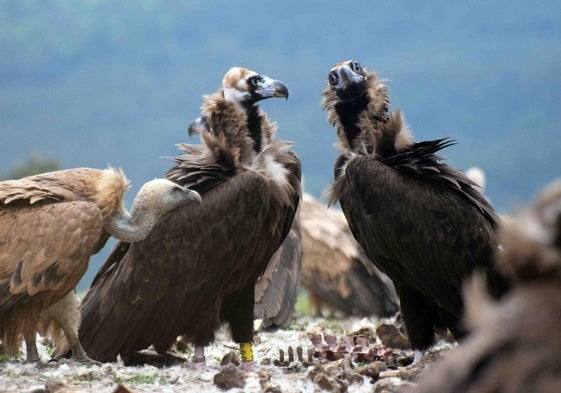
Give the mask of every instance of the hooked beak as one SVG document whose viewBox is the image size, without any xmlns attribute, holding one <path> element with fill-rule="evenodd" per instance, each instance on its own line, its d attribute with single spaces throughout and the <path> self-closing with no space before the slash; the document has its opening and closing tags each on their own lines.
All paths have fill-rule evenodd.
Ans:
<svg viewBox="0 0 561 393">
<path fill-rule="evenodd" d="M 208 130 L 206 124 L 206 117 L 202 116 L 204 117 L 199 117 L 190 124 L 188 128 L 188 136 L 190 137 L 196 134 L 197 134 L 201 135 L 209 131 Z"/>
<path fill-rule="evenodd" d="M 289 92 L 287 86 L 283 82 L 276 80 L 270 78 L 264 75 L 255 90 L 255 94 L 258 95 L 260 99 L 263 99 L 275 97 L 283 97 L 288 100 Z"/>
<path fill-rule="evenodd" d="M 334 87 L 336 95 L 343 101 L 353 101 L 364 93 L 366 89 L 366 77 L 354 72 L 348 65 L 343 65 L 337 70 L 338 78 L 338 83 Z"/>
<path fill-rule="evenodd" d="M 187 200 L 188 200 L 197 204 L 200 205 L 202 204 L 202 199 L 199 193 L 193 190 L 188 188 L 184 188 Z"/>
</svg>

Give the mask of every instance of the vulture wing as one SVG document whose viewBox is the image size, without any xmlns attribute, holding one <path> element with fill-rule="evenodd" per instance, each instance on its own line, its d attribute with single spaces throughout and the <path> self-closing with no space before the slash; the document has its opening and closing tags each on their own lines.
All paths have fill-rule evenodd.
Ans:
<svg viewBox="0 0 561 393">
<path fill-rule="evenodd" d="M 61 298 L 75 286 L 87 268 L 87 261 L 100 240 L 99 235 L 102 231 L 102 216 L 95 203 L 83 201 L 71 201 L 38 206 L 0 207 L 0 231 L 2 235 L 0 246 L 0 312 L 4 314 L 19 301 L 27 302 L 33 296 L 39 310 Z"/>
<path fill-rule="evenodd" d="M 220 323 L 220 307 L 223 299 L 240 291 L 265 270 L 264 261 L 268 261 L 284 239 L 290 228 L 296 205 L 287 204 L 280 216 L 273 183 L 255 171 L 248 171 L 237 174 L 202 194 L 204 204 L 198 209 L 178 208 L 164 215 L 145 240 L 131 244 L 127 251 L 118 244 L 114 255 L 114 264 L 106 267 L 105 273 L 97 278 L 83 302 L 83 318 L 80 330 L 80 338 L 87 353 L 98 360 L 112 359 L 119 353 L 127 353 L 153 345 L 160 352 L 168 349 L 178 336 L 183 334 L 190 340 L 211 342 L 214 338 L 214 331 Z M 292 176 L 299 179 L 299 163 Z M 278 221 L 284 221 L 283 230 L 279 231 Z"/>
<path fill-rule="evenodd" d="M 475 203 L 465 203 L 469 199 L 457 184 L 448 180 L 451 170 L 441 163 L 433 176 L 416 177 L 401 172 L 371 157 L 361 156 L 349 161 L 347 167 L 348 194 L 341 201 L 356 238 L 374 262 L 394 280 L 417 290 L 453 315 L 459 316 L 462 310 L 461 287 L 462 279 L 478 265 L 487 266 L 492 257 L 496 243 L 493 227 L 495 222 L 485 215 Z M 352 209 L 345 209 L 347 198 L 353 199 Z M 486 201 L 481 196 L 477 203 L 487 207 Z M 440 182 L 444 187 L 433 187 L 432 182 Z"/>
<path fill-rule="evenodd" d="M 53 203 L 52 202 L 63 201 L 68 194 L 68 191 L 60 187 L 53 187 L 53 184 L 44 183 L 24 178 L 23 179 L 11 180 L 0 182 L 0 204 L 8 205 L 17 202 L 25 205 L 29 204 L 32 205 L 40 201 Z"/>
<path fill-rule="evenodd" d="M 324 304 L 347 315 L 374 315 L 387 316 L 397 312 L 397 302 L 393 285 L 390 280 L 373 266 L 364 253 L 360 246 L 353 237 L 342 212 L 329 208 L 315 200 L 310 195 L 305 195 L 301 208 L 302 234 L 304 251 L 302 280 L 303 286 L 307 288 L 310 294 L 310 299 L 318 302 L 317 306 Z"/>
<path fill-rule="evenodd" d="M 257 319 L 262 319 L 262 326 L 266 329 L 285 326 L 291 323 L 295 315 L 295 308 L 302 271 L 302 244 L 298 214 L 294 218 L 292 227 L 284 241 L 268 263 L 267 268 L 256 284 L 254 316 Z"/>
</svg>

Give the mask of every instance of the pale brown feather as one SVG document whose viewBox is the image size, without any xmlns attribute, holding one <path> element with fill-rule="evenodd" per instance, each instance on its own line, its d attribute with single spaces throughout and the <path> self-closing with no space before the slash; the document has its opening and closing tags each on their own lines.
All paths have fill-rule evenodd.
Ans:
<svg viewBox="0 0 561 393">
<path fill-rule="evenodd" d="M 3 340 L 8 346 L 9 353 L 14 354 L 17 350 L 20 333 L 35 331 L 39 312 L 58 301 L 74 288 L 86 270 L 89 257 L 100 249 L 108 237 L 103 228 L 103 217 L 123 206 L 123 196 L 129 184 L 123 173 L 112 168 L 101 170 L 86 168 L 78 168 L 30 176 L 22 179 L 0 182 L 0 233 L 4 234 L 0 246 L 0 331 Z"/>
</svg>

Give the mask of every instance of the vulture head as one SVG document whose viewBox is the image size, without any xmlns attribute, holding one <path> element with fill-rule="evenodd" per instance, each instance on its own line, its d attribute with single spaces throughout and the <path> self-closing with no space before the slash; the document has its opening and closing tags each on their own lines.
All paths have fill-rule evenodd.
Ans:
<svg viewBox="0 0 561 393">
<path fill-rule="evenodd" d="M 245 68 L 237 67 L 233 67 L 225 75 L 222 82 L 222 86 L 226 101 L 234 102 L 238 102 L 244 106 L 249 107 L 264 99 L 275 97 L 282 97 L 287 99 L 289 95 L 288 87 L 283 83 Z"/>
<path fill-rule="evenodd" d="M 409 147 L 413 142 L 410 132 L 399 110 L 390 114 L 390 104 L 388 88 L 378 76 L 376 72 L 370 71 L 355 60 L 347 60 L 336 64 L 327 74 L 327 85 L 322 94 L 323 98 L 322 107 L 328 114 L 328 123 L 335 126 L 343 148 L 355 151 L 364 151 L 368 154 L 374 152 L 381 157 L 392 155 Z"/>
<path fill-rule="evenodd" d="M 144 184 L 139 191 L 135 199 L 130 213 L 123 209 L 116 210 L 109 217 L 104 220 L 104 228 L 113 236 L 122 241 L 129 242 L 139 241 L 145 238 L 159 219 L 161 215 L 177 207 L 189 203 L 200 205 L 202 202 L 201 196 L 195 191 L 181 186 L 167 179 L 155 179 Z"/>
<path fill-rule="evenodd" d="M 328 79 L 329 87 L 341 101 L 348 102 L 353 101 L 365 94 L 367 89 L 367 73 L 365 69 L 363 69 L 359 62 L 354 60 L 347 60 L 336 65 L 328 72 Z"/>
<path fill-rule="evenodd" d="M 144 184 L 140 189 L 135 199 L 133 209 L 150 207 L 157 215 L 189 202 L 199 204 L 202 202 L 201 197 L 196 191 L 183 187 L 166 179 L 159 179 L 152 180 Z"/>
</svg>

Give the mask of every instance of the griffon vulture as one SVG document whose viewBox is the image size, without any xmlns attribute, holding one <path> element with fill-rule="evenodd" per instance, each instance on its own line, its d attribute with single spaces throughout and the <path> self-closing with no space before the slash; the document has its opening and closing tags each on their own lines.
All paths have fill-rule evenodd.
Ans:
<svg viewBox="0 0 561 393">
<path fill-rule="evenodd" d="M 240 344 L 243 361 L 252 361 L 253 314 L 255 283 L 288 233 L 299 202 L 300 184 L 300 163 L 298 157 L 288 149 L 292 145 L 275 139 L 276 126 L 257 105 L 261 100 L 273 97 L 288 97 L 288 89 L 284 84 L 244 68 L 234 67 L 227 72 L 218 91 L 204 98 L 201 118 L 208 132 L 201 132 L 202 145 L 181 144 L 182 155 L 174 158 L 175 164 L 165 175 L 168 179 L 198 191 L 204 199 L 200 210 L 177 209 L 171 214 L 164 214 L 147 238 L 139 242 L 118 244 L 98 274 L 83 301 L 80 340 L 89 356 L 99 361 L 112 361 L 119 354 L 126 359 L 128 354 L 152 345 L 158 353 L 165 353 L 180 335 L 195 346 L 195 361 L 204 362 L 204 346 L 214 341 L 216 329 L 223 323 L 228 324 L 234 341 Z"/>
<path fill-rule="evenodd" d="M 303 246 L 302 286 L 307 289 L 310 303 L 315 304 L 317 313 L 321 315 L 321 306 L 325 305 L 333 311 L 338 311 L 346 315 L 370 316 L 375 315 L 382 317 L 392 316 L 398 310 L 397 299 L 391 280 L 377 269 L 368 259 L 352 235 L 342 212 L 331 208 L 321 203 L 308 194 L 304 194 L 300 208 L 302 240 Z"/>
<path fill-rule="evenodd" d="M 288 326 L 297 314 L 295 308 L 301 279 L 302 263 L 302 244 L 299 220 L 299 208 L 294 217 L 292 226 L 287 236 L 279 248 L 271 258 L 264 273 L 259 277 L 255 287 L 255 301 L 254 314 L 256 330 L 274 330 L 280 327 Z M 205 118 L 199 117 L 188 126 L 188 135 L 191 136 L 208 132 Z"/>
<path fill-rule="evenodd" d="M 540 195 L 532 208 L 508 220 L 499 231 L 502 247 L 497 257 L 499 266 L 513 279 L 513 289 L 498 302 L 492 301 L 475 285 L 467 286 L 466 305 L 467 322 L 472 328 L 472 332 L 455 352 L 448 355 L 437 364 L 429 368 L 417 387 L 411 390 L 416 393 L 432 392 L 453 393 L 469 392 L 473 393 L 494 392 L 510 393 L 525 392 L 555 393 L 561 391 L 561 180 L 548 186 Z"/>
<path fill-rule="evenodd" d="M 355 60 L 340 62 L 328 72 L 328 84 L 323 93 L 323 107 L 328 111 L 328 122 L 336 127 L 342 153 L 336 162 L 334 170 L 335 178 L 330 190 L 331 202 L 339 201 L 354 236 L 374 264 L 390 277 L 395 285 L 409 338 L 414 348 L 420 350 L 428 348 L 434 341 L 434 327 L 448 328 L 457 339 L 466 333 L 460 322 L 463 309 L 461 286 L 463 279 L 478 267 L 486 270 L 493 292 L 502 293 L 507 285 L 494 268 L 493 255 L 497 245 L 495 230 L 497 218 L 494 210 L 469 179 L 458 170 L 442 162 L 436 153 L 454 142 L 445 139 L 415 143 L 399 111 L 391 113 L 387 87 L 379 80 L 376 73 L 367 71 Z"/>
<path fill-rule="evenodd" d="M 55 304 L 73 290 L 87 269 L 89 258 L 101 249 L 110 235 L 125 241 L 139 240 L 146 236 L 161 214 L 190 201 L 200 201 L 200 196 L 196 192 L 183 188 L 168 180 L 158 179 L 146 183 L 139 191 L 130 214 L 123 207 L 123 197 L 130 184 L 122 172 L 111 168 L 104 170 L 85 168 L 76 168 L 0 182 L 0 334 L 10 356 L 17 354 L 21 335 L 26 339 L 27 361 L 39 361 L 35 340 L 39 314 L 47 308 Z M 73 357 L 80 360 L 88 360 L 77 338 L 76 326 L 64 322 L 64 317 L 55 318 L 61 325 L 72 346 Z"/>
</svg>

